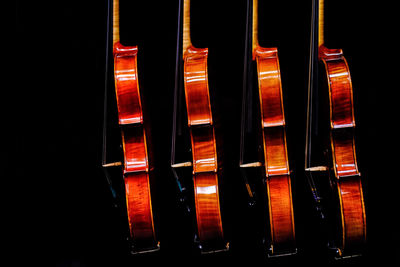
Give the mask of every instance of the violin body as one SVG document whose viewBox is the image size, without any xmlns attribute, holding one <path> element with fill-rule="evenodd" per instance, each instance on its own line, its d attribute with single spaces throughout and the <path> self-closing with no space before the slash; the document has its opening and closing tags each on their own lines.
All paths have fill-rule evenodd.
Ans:
<svg viewBox="0 0 400 267">
<path fill-rule="evenodd" d="M 144 125 L 143 112 L 139 87 L 137 61 L 138 50 L 137 46 L 124 46 L 119 41 L 119 34 L 118 11 L 119 5 L 118 1 L 114 0 L 114 34 L 113 39 L 114 73 L 115 89 L 118 112 L 119 125 L 121 130 L 122 137 L 123 159 L 123 175 L 125 187 L 127 214 L 130 234 L 130 238 L 132 242 L 132 253 L 138 253 L 158 250 L 159 244 L 156 238 L 154 227 L 150 185 L 150 174 L 151 168 L 149 162 L 149 157 L 146 132 Z"/>
<path fill-rule="evenodd" d="M 355 123 L 352 85 L 349 68 L 341 49 L 331 49 L 321 46 L 319 50 L 319 57 L 326 71 L 327 83 L 329 90 L 330 116 L 330 140 L 333 164 L 334 178 L 335 176 L 340 210 L 340 234 L 338 235 L 339 243 L 339 255 L 346 254 L 359 251 L 366 240 L 366 219 L 363 194 L 360 174 L 357 164 L 354 135 Z"/>
<path fill-rule="evenodd" d="M 263 144 L 267 194 L 269 211 L 271 240 L 271 255 L 289 253 L 295 252 L 295 235 L 290 172 L 287 153 L 285 123 L 279 63 L 277 49 L 275 48 L 264 48 L 257 46 L 255 50 L 255 58 L 257 62 L 257 66 L 260 106 L 261 113 Z"/>
<path fill-rule="evenodd" d="M 324 0 L 313 0 L 311 31 L 310 65 L 308 97 L 305 170 L 320 218 L 325 226 L 325 234 L 330 249 L 335 252 L 335 258 L 341 258 L 357 256 L 362 253 L 366 239 L 366 217 L 361 179 L 357 163 L 355 144 L 355 123 L 352 82 L 348 65 L 341 49 L 327 49 L 324 40 Z"/>
<path fill-rule="evenodd" d="M 211 108 L 210 98 L 208 84 L 207 64 L 208 48 L 200 49 L 189 46 L 184 55 L 184 81 L 188 123 L 190 131 L 192 149 L 193 171 L 193 178 L 197 227 L 199 240 L 203 251 L 217 251 L 225 248 L 219 199 L 218 171 L 217 148 Z"/>
<path fill-rule="evenodd" d="M 249 198 L 249 205 L 254 206 L 258 201 L 260 204 L 260 211 L 267 220 L 261 224 L 264 234 L 263 240 L 267 239 L 269 257 L 296 254 L 295 229 L 291 182 L 291 174 L 288 157 L 286 137 L 286 127 L 279 60 L 278 55 L 278 49 L 274 47 L 268 48 L 260 46 L 258 39 L 258 0 L 248 0 L 247 5 L 247 12 L 245 54 L 243 81 L 242 118 L 240 157 L 239 162 Z M 261 199 L 256 198 L 255 195 L 261 195 Z M 257 78 L 252 74 L 257 74 Z"/>
<path fill-rule="evenodd" d="M 181 184 L 187 183 L 178 177 L 176 168 L 187 166 L 192 166 L 192 177 L 193 193 L 189 197 L 194 199 L 194 205 L 187 202 L 187 209 L 190 213 L 193 209 L 195 213 L 190 215 L 195 222 L 193 232 L 195 242 L 201 253 L 211 253 L 227 250 L 228 244 L 224 238 L 222 222 L 220 199 L 220 180 L 222 169 L 219 165 L 215 127 L 213 118 L 208 79 L 208 48 L 197 48 L 192 45 L 190 33 L 190 0 L 179 0 L 177 49 L 176 62 L 174 115 L 172 141 L 171 166 L 179 184 L 179 188 L 182 188 Z M 176 141 L 174 133 L 180 132 L 179 138 L 191 138 L 189 142 L 183 141 L 184 147 L 180 146 L 179 151 L 191 151 L 189 155 L 182 154 L 185 162 L 175 162 L 176 153 L 180 153 L 174 145 Z M 177 108 L 179 92 L 182 92 L 182 100 L 186 103 L 182 110 Z M 177 131 L 176 125 L 180 123 L 181 130 Z M 183 115 L 182 120 L 178 119 L 179 113 Z M 185 173 L 184 177 L 189 177 Z"/>
</svg>

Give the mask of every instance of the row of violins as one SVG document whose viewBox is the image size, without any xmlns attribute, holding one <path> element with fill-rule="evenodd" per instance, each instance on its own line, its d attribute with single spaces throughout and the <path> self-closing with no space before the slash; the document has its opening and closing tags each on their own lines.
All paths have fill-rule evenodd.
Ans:
<svg viewBox="0 0 400 267">
<path fill-rule="evenodd" d="M 352 86 L 349 69 L 341 49 L 327 49 L 324 44 L 324 0 L 313 0 L 311 26 L 305 161 L 305 173 L 313 194 L 316 208 L 322 220 L 328 221 L 328 232 L 333 233 L 331 246 L 335 248 L 337 258 L 350 257 L 361 254 L 366 242 L 366 217 L 360 173 L 357 166 L 354 135 L 355 125 Z M 255 188 L 254 179 L 263 181 L 269 219 L 269 252 L 271 256 L 296 254 L 295 221 L 292 200 L 291 173 L 288 160 L 283 99 L 277 48 L 261 47 L 258 42 L 258 0 L 248 0 L 247 7 L 241 134 L 240 153 L 240 167 L 249 198 L 253 198 Z M 225 238 L 221 216 L 219 179 L 222 172 L 210 97 L 207 68 L 208 49 L 193 47 L 190 36 L 190 0 L 179 0 L 178 27 L 171 157 L 171 168 L 180 188 L 184 188 L 184 170 L 191 169 L 196 234 L 202 253 L 218 252 L 229 249 L 229 243 Z M 138 46 L 125 46 L 120 43 L 119 24 L 119 0 L 109 0 L 108 33 L 112 42 L 115 90 L 119 122 L 122 136 L 123 160 L 108 163 L 106 148 L 107 109 L 105 104 L 105 118 L 103 146 L 103 165 L 106 175 L 110 167 L 122 167 L 125 186 L 128 221 L 133 250 L 138 253 L 159 250 L 160 244 L 155 233 L 150 187 L 151 163 L 146 122 L 143 112 L 138 77 L 137 62 Z M 257 126 L 249 130 L 249 120 L 257 121 Z M 260 170 L 261 177 L 255 177 L 255 170 Z M 252 97 L 256 97 L 258 101 L 252 101 Z"/>
</svg>

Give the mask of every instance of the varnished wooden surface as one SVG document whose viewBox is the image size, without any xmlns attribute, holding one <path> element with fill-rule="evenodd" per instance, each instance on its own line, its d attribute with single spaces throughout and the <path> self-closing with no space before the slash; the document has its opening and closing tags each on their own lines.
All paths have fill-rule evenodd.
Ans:
<svg viewBox="0 0 400 267">
<path fill-rule="evenodd" d="M 136 246 L 139 250 L 153 248 L 157 247 L 156 239 L 153 222 L 153 218 L 151 202 L 149 179 L 148 173 L 144 171 L 139 172 L 128 172 L 124 174 L 125 187 L 126 193 L 126 200 L 128 219 L 130 232 Z"/>
<path fill-rule="evenodd" d="M 122 140 L 124 156 L 124 172 L 146 171 L 147 173 L 149 167 L 148 162 L 146 143 L 146 139 L 145 132 L 142 125 L 136 125 L 133 127 L 125 127 L 122 130 Z"/>
<path fill-rule="evenodd" d="M 197 128 L 191 128 L 193 154 L 197 156 L 193 158 L 193 173 L 204 172 L 217 172 L 217 159 L 215 137 L 214 127 L 201 127 Z"/>
<path fill-rule="evenodd" d="M 262 120 L 262 127 L 282 126 L 285 125 L 283 110 L 282 95 L 279 65 L 276 48 L 264 48 L 258 47 L 256 50 L 256 55 L 258 72 L 259 92 L 261 104 Z"/>
<path fill-rule="evenodd" d="M 197 226 L 200 242 L 204 251 L 220 250 L 224 248 L 223 232 L 218 189 L 218 174 L 216 142 L 212 117 L 207 74 L 207 49 L 198 49 L 191 46 L 184 53 L 184 73 L 185 91 L 188 120 L 191 135 L 193 166 L 193 172 Z"/>
<path fill-rule="evenodd" d="M 342 234 L 344 252 L 346 255 L 346 250 L 358 252 L 363 245 L 364 245 L 366 237 L 366 221 L 364 203 L 363 192 L 360 178 L 359 176 L 343 179 L 338 180 L 338 190 L 341 204 L 342 216 L 342 221 L 344 230 Z"/>
<path fill-rule="evenodd" d="M 212 124 L 212 118 L 208 85 L 207 63 L 208 49 L 199 49 L 192 46 L 191 45 L 185 53 L 184 77 L 186 88 L 190 90 L 186 90 L 186 100 L 188 116 L 188 125 L 193 125 Z"/>
<path fill-rule="evenodd" d="M 295 246 L 295 237 L 294 224 L 291 188 L 291 180 L 289 175 L 280 175 L 278 176 L 272 176 L 266 180 L 266 184 L 268 191 L 269 206 L 271 229 L 272 239 L 272 255 L 278 255 L 281 253 L 289 253 L 294 252 Z"/>
<path fill-rule="evenodd" d="M 29 45 L 29 53 L 17 53 L 24 63 L 27 75 L 17 75 L 17 89 L 5 90 L 4 100 L 5 138 L 5 168 L 2 174 L 22 186 L 28 195 L 17 193 L 15 197 L 28 199 L 25 212 L 19 212 L 22 218 L 41 218 L 28 223 L 37 230 L 29 232 L 29 241 L 38 238 L 43 242 L 28 251 L 36 265 L 128 266 L 139 260 L 121 263 L 120 242 L 117 224 L 121 219 L 111 207 L 112 198 L 99 167 L 101 133 L 105 52 L 106 1 L 80 1 L 79 8 L 72 2 L 54 1 L 49 6 L 29 1 L 18 1 L 15 12 L 17 46 L 22 49 Z M 362 177 L 367 217 L 368 250 L 362 262 L 378 262 L 384 266 L 397 266 L 400 259 L 396 254 L 400 237 L 395 218 L 391 214 L 398 205 L 399 181 L 393 171 L 397 157 L 392 155 L 398 132 L 384 127 L 396 124 L 397 105 L 396 89 L 391 87 L 396 84 L 396 67 L 392 67 L 398 56 L 383 39 L 387 35 L 391 44 L 397 28 L 397 10 L 382 3 L 337 0 L 339 15 L 333 15 L 332 9 L 326 11 L 327 27 L 337 20 L 347 28 L 343 31 L 333 28 L 327 28 L 327 42 L 334 41 L 332 48 L 343 48 L 350 67 L 354 90 L 356 125 L 357 160 Z M 157 265 L 167 265 L 193 259 L 193 254 L 180 252 L 181 239 L 187 236 L 181 231 L 180 211 L 175 205 L 176 195 L 165 189 L 175 187 L 175 181 L 169 167 L 173 72 L 175 54 L 177 1 L 157 1 L 156 8 L 150 1 L 121 1 L 121 7 L 146 2 L 147 9 L 134 9 L 135 16 L 122 16 L 123 22 L 145 21 L 140 25 L 121 29 L 122 36 L 141 39 L 152 46 L 146 48 L 135 42 L 129 44 L 139 45 L 139 74 L 149 78 L 142 87 L 148 96 L 157 94 L 157 99 L 148 104 L 153 114 L 160 114 L 151 121 L 158 126 L 152 133 L 156 145 L 154 153 L 163 163 L 154 165 L 162 175 L 159 180 L 163 181 L 157 196 L 162 197 L 161 205 L 153 198 L 153 207 L 166 211 L 159 215 L 164 227 L 178 234 L 165 235 L 165 231 L 161 231 L 162 249 L 169 250 L 156 260 Z M 310 19 L 310 1 L 290 1 L 290 7 L 265 15 L 276 22 L 278 48 L 281 68 L 285 108 L 289 157 L 293 157 L 290 167 L 294 172 L 293 190 L 296 220 L 296 236 L 300 254 L 289 263 L 325 266 L 330 263 L 326 255 L 316 252 L 310 247 L 319 234 L 310 224 L 318 222 L 303 211 L 314 211 L 306 204 L 309 197 L 306 182 L 302 176 L 304 132 L 297 133 L 296 127 L 305 128 L 305 111 Z M 217 103 L 223 103 L 223 114 L 240 114 L 243 59 L 245 2 L 206 1 L 217 12 L 204 14 L 207 22 L 206 28 L 219 29 L 202 35 L 206 37 L 200 43 L 210 43 L 211 63 L 218 76 L 215 82 L 224 90 L 219 90 Z M 237 160 L 239 119 L 235 116 L 223 116 L 223 133 L 228 133 L 224 140 L 229 173 L 238 174 Z M 236 229 L 251 218 L 238 216 L 239 220 L 224 220 L 225 230 L 233 235 L 232 246 L 244 247 L 258 255 L 253 249 L 255 238 L 243 239 L 253 227 L 231 232 L 229 227 Z M 236 262 L 247 263 L 249 258 L 245 252 L 224 257 L 222 261 L 228 266 Z M 229 68 L 223 68 L 219 59 L 214 60 L 221 53 L 213 50 L 213 45 L 228 47 L 221 55 L 238 55 L 233 57 L 223 57 Z M 246 197 L 228 195 L 224 204 L 241 203 Z M 228 177 L 234 191 L 241 191 L 240 177 Z M 159 58 L 166 59 L 162 65 L 145 63 L 147 69 L 141 69 L 143 49 L 146 62 L 157 62 Z M 258 264 L 265 266 L 276 266 L 286 259 L 280 258 L 278 264 L 268 259 Z M 192 24 L 201 19 L 200 10 L 192 10 Z M 152 47 L 161 49 L 167 54 L 152 53 Z M 378 51 L 379 56 L 368 56 L 367 50 Z M 235 71 L 229 83 L 225 82 L 231 70 Z M 12 262 L 17 266 L 20 262 L 20 257 L 13 257 Z M 136 32 L 152 32 L 141 38 Z M 60 162 L 64 162 L 68 167 L 60 171 Z M 211 265 L 213 261 L 206 259 L 204 265 Z M 25 176 L 34 169 L 35 176 Z M 341 260 L 336 266 L 347 266 Z M 247 209 L 242 207 L 236 210 L 242 212 Z M 157 74 L 157 79 L 151 77 L 153 72 Z M 224 27 L 229 30 L 219 34 Z M 265 36 L 261 42 L 268 44 Z M 222 44 L 228 37 L 229 44 Z M 43 82 L 44 72 L 48 80 Z M 22 161 L 27 155 L 31 159 Z M 381 180 L 391 181 L 389 185 Z"/>
<path fill-rule="evenodd" d="M 290 174 L 287 151 L 285 123 L 280 73 L 279 62 L 276 48 L 267 48 L 257 47 L 255 51 L 255 56 L 257 63 L 257 67 L 259 90 L 259 94 L 263 135 L 264 157 L 270 221 L 272 244 L 272 255 L 295 252 L 295 229 L 292 200 Z"/>
<path fill-rule="evenodd" d="M 187 113 L 188 122 L 191 138 L 193 169 L 193 179 L 195 198 L 195 204 L 197 228 L 200 244 L 202 248 L 202 252 L 209 252 L 222 250 L 226 249 L 227 245 L 224 240 L 219 196 L 218 165 L 215 132 L 213 123 L 209 89 L 208 80 L 208 71 L 207 66 L 208 52 L 208 48 L 196 48 L 191 44 L 190 31 L 190 0 L 184 0 L 183 15 L 183 48 L 184 72 L 184 83 Z"/>
<path fill-rule="evenodd" d="M 119 25 L 120 21 L 119 12 L 120 14 L 119 7 L 119 0 L 113 0 L 113 31 L 112 29 L 113 35 L 113 44 L 120 42 L 120 27 Z"/>
<path fill-rule="evenodd" d="M 224 248 L 222 221 L 221 222 L 219 195 L 218 177 L 216 172 L 198 172 L 194 174 L 194 181 L 196 213 L 197 222 L 199 238 L 205 249 L 217 250 Z"/>
<path fill-rule="evenodd" d="M 252 24 L 252 55 L 254 61 L 255 59 L 256 54 L 256 50 L 259 46 L 258 35 L 258 0 L 251 0 L 253 1 Z"/>
<path fill-rule="evenodd" d="M 190 29 L 190 0 L 182 0 L 184 1 L 183 8 L 183 43 L 182 45 L 183 55 L 184 57 L 184 53 L 192 46 L 191 40 Z"/>
<path fill-rule="evenodd" d="M 137 46 L 124 46 L 119 41 L 119 0 L 114 0 L 113 21 L 113 38 L 114 70 L 115 88 L 119 120 L 121 130 L 124 161 L 123 168 L 123 175 L 125 183 L 126 205 L 130 233 L 134 248 L 134 252 L 141 252 L 155 249 L 159 246 L 155 235 L 149 178 L 149 160 L 148 156 L 146 134 L 144 124 L 138 78 L 137 58 L 138 50 Z"/>
<path fill-rule="evenodd" d="M 325 42 L 324 37 L 325 16 L 325 4 L 324 0 L 317 0 L 315 1 L 319 1 L 318 7 L 318 25 L 319 23 L 318 30 L 318 47 L 321 47 L 324 43 Z"/>
<path fill-rule="evenodd" d="M 342 231 L 341 235 L 340 253 L 344 255 L 360 253 L 366 240 L 366 217 L 361 182 L 361 177 L 357 165 L 355 144 L 354 137 L 355 122 L 354 115 L 353 92 L 349 68 L 341 50 L 337 49 L 328 49 L 323 46 L 320 49 L 320 59 L 323 63 L 325 67 L 328 82 L 330 106 L 331 144 L 333 159 L 333 168 L 338 182 L 338 192 L 340 204 Z"/>
<path fill-rule="evenodd" d="M 115 84 L 117 88 L 116 93 L 119 119 L 119 123 L 121 124 L 142 123 L 142 112 L 139 94 L 139 90 L 137 72 L 137 65 L 136 61 L 137 55 L 137 47 L 125 47 L 118 42 L 114 44 L 115 63 L 114 70 Z"/>
</svg>

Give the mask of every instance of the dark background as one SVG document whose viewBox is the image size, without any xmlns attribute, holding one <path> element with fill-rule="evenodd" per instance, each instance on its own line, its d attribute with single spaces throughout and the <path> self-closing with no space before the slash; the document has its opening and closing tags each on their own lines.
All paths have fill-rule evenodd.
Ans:
<svg viewBox="0 0 400 267">
<path fill-rule="evenodd" d="M 114 208 L 111 194 L 101 168 L 101 162 L 107 1 L 15 1 L 15 38 L 4 40 L 8 47 L 3 53 L 13 70 L 6 80 L 13 81 L 3 88 L 2 107 L 5 156 L 2 171 L 3 179 L 13 183 L 5 189 L 12 228 L 11 247 L 17 254 L 11 266 L 19 266 L 26 262 L 40 266 L 133 266 L 138 263 L 184 265 L 234 263 L 282 265 L 296 263 L 316 265 L 341 265 L 379 262 L 380 266 L 393 266 L 399 263 L 397 252 L 399 248 L 398 209 L 397 121 L 398 58 L 396 45 L 398 29 L 395 8 L 370 1 L 330 1 L 326 17 L 326 43 L 329 48 L 342 48 L 349 64 L 353 82 L 357 128 L 356 133 L 358 163 L 363 178 L 368 224 L 368 244 L 366 256 L 354 262 L 332 263 L 326 256 L 315 252 L 315 236 L 310 197 L 303 172 L 311 1 L 260 1 L 259 37 L 261 46 L 278 46 L 281 68 L 290 161 L 294 176 L 294 204 L 299 255 L 292 259 L 266 260 L 253 241 L 255 224 L 246 206 L 244 186 L 238 171 L 240 118 L 246 7 L 246 1 L 192 1 L 192 40 L 195 47 L 209 47 L 209 77 L 215 91 L 224 143 L 225 165 L 227 169 L 226 218 L 225 227 L 231 242 L 232 251 L 221 256 L 197 257 L 186 242 L 188 229 L 179 206 L 175 182 L 169 167 L 171 138 L 177 18 L 178 1 L 121 1 L 121 39 L 125 45 L 139 45 L 139 60 L 140 84 L 149 110 L 157 183 L 155 187 L 154 206 L 160 222 L 159 233 L 163 251 L 158 255 L 132 257 L 126 254 L 122 240 L 125 218 Z"/>
</svg>

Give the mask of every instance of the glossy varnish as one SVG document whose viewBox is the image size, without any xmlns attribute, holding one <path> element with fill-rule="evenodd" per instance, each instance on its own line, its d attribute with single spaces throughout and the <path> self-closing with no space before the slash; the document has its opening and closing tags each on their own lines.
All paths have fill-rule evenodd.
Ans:
<svg viewBox="0 0 400 267">
<path fill-rule="evenodd" d="M 271 239 L 271 255 L 288 254 L 296 252 L 294 215 L 292 201 L 292 196 L 291 179 L 288 158 L 287 148 L 284 110 L 280 70 L 277 48 L 265 48 L 260 46 L 258 42 L 257 30 L 258 20 L 258 0 L 253 0 L 253 58 L 257 63 L 258 86 L 260 103 L 264 158 L 269 215 Z"/>
<path fill-rule="evenodd" d="M 195 201 L 195 206 L 198 238 L 203 252 L 212 252 L 226 249 L 227 244 L 224 240 L 219 195 L 219 177 L 216 140 L 209 93 L 207 64 L 208 52 L 208 48 L 196 48 L 191 44 L 190 35 L 190 0 L 184 0 L 183 35 L 184 84 L 188 122 L 191 138 L 193 169 L 193 178 Z"/>
<path fill-rule="evenodd" d="M 142 252 L 157 249 L 158 245 L 156 238 L 154 229 L 149 177 L 149 161 L 147 147 L 147 139 L 144 124 L 140 92 L 139 87 L 137 62 L 138 46 L 125 46 L 120 43 L 119 32 L 119 4 L 118 0 L 114 0 L 113 13 L 113 38 L 114 70 L 115 88 L 119 120 L 119 124 L 121 128 L 124 160 L 123 169 L 123 174 L 125 183 L 126 201 L 129 228 L 132 241 L 133 241 L 133 252 Z"/>
<path fill-rule="evenodd" d="M 339 200 L 341 227 L 338 239 L 339 239 L 338 250 L 340 256 L 344 256 L 357 254 L 361 252 L 366 241 L 366 217 L 361 177 L 357 164 L 355 138 L 354 134 L 356 125 L 355 123 L 352 82 L 348 65 L 341 49 L 329 49 L 325 46 L 324 39 L 324 0 L 318 0 L 319 8 L 319 25 L 318 52 L 320 61 L 324 67 L 329 95 L 330 123 L 330 142 L 332 154 L 334 176 L 336 180 L 337 194 Z"/>
<path fill-rule="evenodd" d="M 334 174 L 337 179 L 337 187 L 340 205 L 342 235 L 340 239 L 340 253 L 344 254 L 353 253 L 361 250 L 363 244 L 366 240 L 366 218 L 360 172 L 357 165 L 354 135 L 355 126 L 353 96 L 352 86 L 350 74 L 346 59 L 344 58 L 342 50 L 338 49 L 330 49 L 320 46 L 320 59 L 325 67 L 328 82 L 330 106 L 331 144 Z"/>
<path fill-rule="evenodd" d="M 256 55 L 259 87 L 259 94 L 262 120 L 264 156 L 266 181 L 272 244 L 271 254 L 290 253 L 295 251 L 295 233 L 293 211 L 290 173 L 287 152 L 285 124 L 282 95 L 279 64 L 277 52 L 277 48 L 264 48 L 258 47 L 255 51 Z"/>
</svg>

